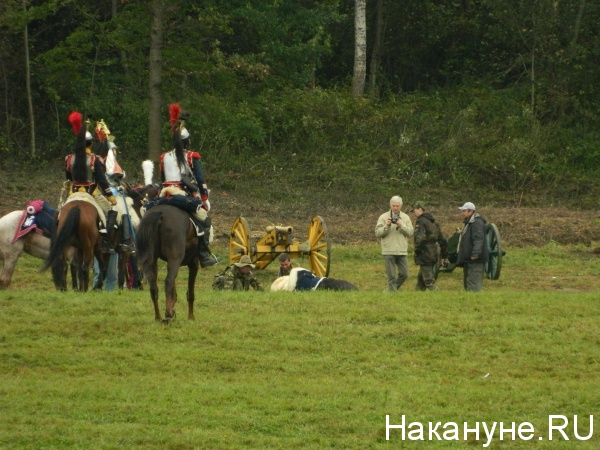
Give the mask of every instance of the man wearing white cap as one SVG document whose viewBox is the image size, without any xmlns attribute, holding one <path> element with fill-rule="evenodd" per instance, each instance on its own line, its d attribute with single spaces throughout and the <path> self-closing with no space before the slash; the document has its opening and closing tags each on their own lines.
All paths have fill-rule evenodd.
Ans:
<svg viewBox="0 0 600 450">
<path fill-rule="evenodd" d="M 464 287 L 466 291 L 481 291 L 483 287 L 483 279 L 485 262 L 488 260 L 488 251 L 485 236 L 485 229 L 486 223 L 485 219 L 476 212 L 475 205 L 471 202 L 467 202 L 459 208 L 464 219 L 464 225 L 459 237 L 457 261 L 457 265 L 463 268 Z"/>
</svg>

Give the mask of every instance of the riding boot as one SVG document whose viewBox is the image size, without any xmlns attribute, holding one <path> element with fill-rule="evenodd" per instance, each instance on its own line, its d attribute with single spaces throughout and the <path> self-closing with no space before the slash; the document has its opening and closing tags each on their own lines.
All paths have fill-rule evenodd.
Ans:
<svg viewBox="0 0 600 450">
<path fill-rule="evenodd" d="M 123 252 L 130 251 L 128 252 L 135 253 L 135 246 L 131 234 L 131 223 L 129 215 L 121 215 L 121 237 L 122 237 L 120 246 L 120 250 Z"/>
<path fill-rule="evenodd" d="M 198 236 L 198 251 L 200 264 L 202 268 L 208 267 L 217 264 L 218 260 L 212 256 L 207 242 L 207 236 L 205 231 L 205 234 L 201 236 Z"/>
<path fill-rule="evenodd" d="M 111 238 L 115 230 L 116 221 L 117 217 L 117 210 L 109 210 L 106 216 L 106 227 L 107 233 L 102 235 L 102 245 L 101 247 L 102 253 L 109 254 L 114 254 L 115 252 L 111 244 Z"/>
</svg>

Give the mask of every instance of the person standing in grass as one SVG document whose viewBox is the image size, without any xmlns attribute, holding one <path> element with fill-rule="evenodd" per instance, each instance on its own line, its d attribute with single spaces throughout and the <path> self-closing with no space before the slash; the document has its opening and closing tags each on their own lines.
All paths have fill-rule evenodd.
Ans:
<svg viewBox="0 0 600 450">
<path fill-rule="evenodd" d="M 459 238 L 457 260 L 457 265 L 463 268 L 463 273 L 464 287 L 466 291 L 481 291 L 483 287 L 484 266 L 489 256 L 485 236 L 485 232 L 486 220 L 479 214 L 476 211 L 475 205 L 471 202 L 466 202 L 463 206 L 459 207 L 462 216 L 464 225 Z"/>
<path fill-rule="evenodd" d="M 413 234 L 413 226 L 408 215 L 402 212 L 401 208 L 403 204 L 401 196 L 393 196 L 390 200 L 390 210 L 381 215 L 378 219 L 375 229 L 375 235 L 381 245 L 381 250 L 384 260 L 388 284 L 387 291 L 395 291 L 399 290 L 408 277 L 409 273 L 408 260 L 407 256 L 408 252 L 408 240 Z"/>
<path fill-rule="evenodd" d="M 447 249 L 448 245 L 439 225 L 431 213 L 425 211 L 425 206 L 423 202 L 417 201 L 412 205 L 411 212 L 415 215 L 416 219 L 414 234 L 414 258 L 415 262 L 420 268 L 417 280 L 416 291 L 433 290 L 440 290 L 436 283 L 435 268 L 439 261 L 439 258 L 448 259 L 448 253 Z"/>
</svg>

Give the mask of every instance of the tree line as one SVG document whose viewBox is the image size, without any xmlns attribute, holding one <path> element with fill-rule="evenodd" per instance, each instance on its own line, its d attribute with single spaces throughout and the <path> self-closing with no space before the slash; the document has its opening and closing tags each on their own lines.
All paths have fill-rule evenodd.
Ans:
<svg viewBox="0 0 600 450">
<path fill-rule="evenodd" d="M 600 137 L 596 125 L 600 104 L 596 91 L 600 81 L 600 4 L 586 0 L 426 0 L 408 3 L 393 0 L 188 0 L 7 0 L 0 5 L 0 68 L 2 91 L 0 155 L 12 155 L 20 161 L 63 157 L 74 141 L 65 118 L 73 109 L 105 120 L 131 157 L 155 159 L 169 144 L 167 105 L 175 101 L 191 112 L 196 147 L 214 156 L 214 164 L 233 166 L 240 157 L 266 162 L 289 159 L 292 154 L 305 164 L 324 164 L 327 155 L 347 160 L 348 169 L 371 170 L 385 178 L 423 184 L 433 177 L 457 184 L 472 180 L 495 186 L 510 186 L 517 191 L 542 186 L 551 189 L 567 183 L 573 195 L 583 192 L 597 176 Z M 339 171 L 313 175 L 335 181 L 341 176 Z"/>
</svg>

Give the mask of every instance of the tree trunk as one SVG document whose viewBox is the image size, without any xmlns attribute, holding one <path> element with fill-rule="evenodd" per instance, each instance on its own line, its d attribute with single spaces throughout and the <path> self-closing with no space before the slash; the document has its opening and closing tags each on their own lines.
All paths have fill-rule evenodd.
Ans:
<svg viewBox="0 0 600 450">
<path fill-rule="evenodd" d="M 125 51 L 121 49 L 120 54 L 121 64 L 124 72 L 127 76 L 129 73 L 129 68 L 128 59 Z M 112 0 L 111 9 L 111 17 L 114 21 L 119 13 L 119 9 L 118 5 L 121 0 Z M 119 25 L 118 28 L 121 29 L 121 25 Z"/>
<path fill-rule="evenodd" d="M 379 56 L 381 52 L 381 47 L 383 39 L 383 33 L 384 25 L 383 16 L 384 0 L 377 0 L 376 11 L 375 39 L 371 56 L 370 73 L 370 80 L 371 94 L 375 96 L 377 95 L 377 74 L 379 62 Z"/>
<path fill-rule="evenodd" d="M 35 128 L 35 124 L 33 106 L 31 87 L 30 59 L 29 52 L 29 48 L 28 25 L 25 23 L 24 32 L 24 44 L 25 66 L 25 71 L 26 93 L 28 106 L 28 110 L 30 129 L 30 153 L 32 157 L 36 157 Z M 27 13 L 27 0 L 23 0 L 22 3 L 24 13 Z"/>
<path fill-rule="evenodd" d="M 148 158 L 153 161 L 157 161 L 160 157 L 162 146 L 161 132 L 162 126 L 161 116 L 162 94 L 161 89 L 162 67 L 162 47 L 163 43 L 164 7 L 162 0 L 153 0 L 151 4 L 151 14 L 152 20 L 150 38 L 149 67 L 149 122 L 148 145 Z"/>
<path fill-rule="evenodd" d="M 352 93 L 353 97 L 358 98 L 363 96 L 366 76 L 366 0 L 355 0 L 355 51 L 354 68 L 352 88 Z"/>
</svg>

